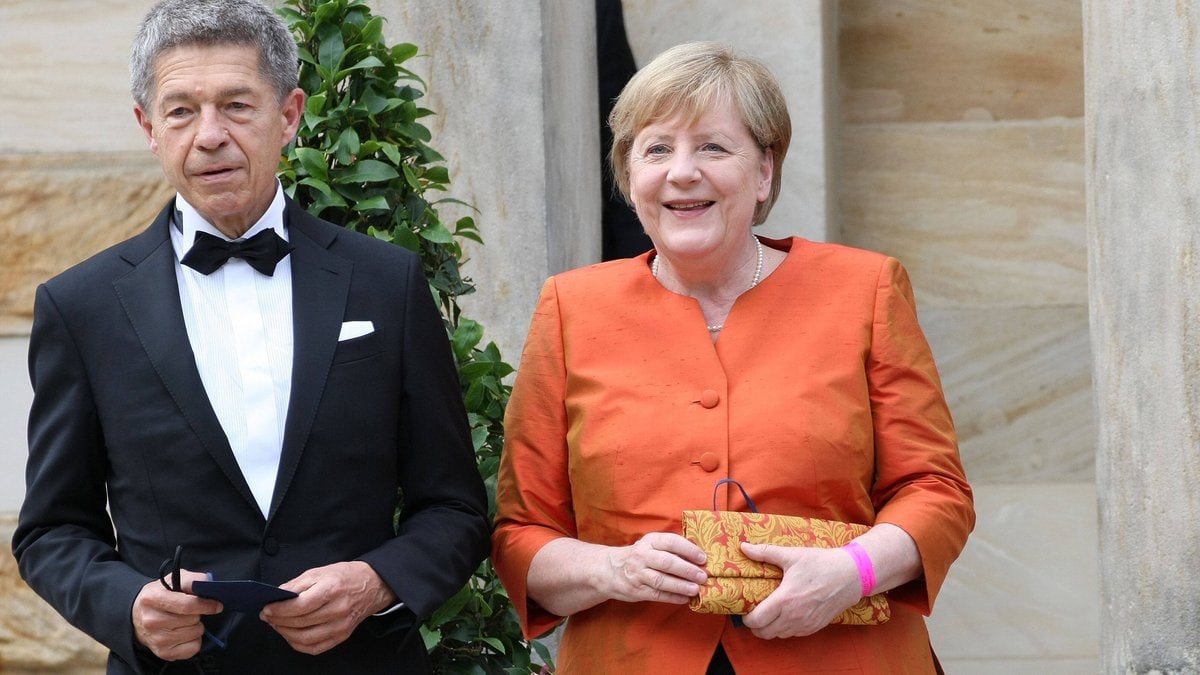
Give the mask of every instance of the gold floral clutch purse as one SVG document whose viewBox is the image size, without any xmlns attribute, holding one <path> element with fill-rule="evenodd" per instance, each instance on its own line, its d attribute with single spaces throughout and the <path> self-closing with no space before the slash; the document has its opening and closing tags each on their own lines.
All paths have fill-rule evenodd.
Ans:
<svg viewBox="0 0 1200 675">
<path fill-rule="evenodd" d="M 740 542 L 827 548 L 841 547 L 871 528 L 865 525 L 813 518 L 757 513 L 747 495 L 746 499 L 753 512 L 705 510 L 683 510 L 683 536 L 702 548 L 707 554 L 706 570 L 709 575 L 698 596 L 691 599 L 690 608 L 698 613 L 731 614 L 740 615 L 748 613 L 781 584 L 782 570 L 777 566 L 752 560 L 740 551 Z M 886 595 L 880 593 L 862 599 L 833 620 L 833 624 L 858 625 L 875 625 L 888 621 L 891 613 Z M 740 484 L 730 479 L 722 479 L 717 485 L 727 482 L 735 484 L 746 495 Z"/>
</svg>

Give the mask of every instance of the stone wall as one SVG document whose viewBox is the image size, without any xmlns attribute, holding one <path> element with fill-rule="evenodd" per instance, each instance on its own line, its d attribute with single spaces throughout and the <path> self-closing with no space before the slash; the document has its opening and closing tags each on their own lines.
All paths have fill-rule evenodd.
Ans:
<svg viewBox="0 0 1200 675">
<path fill-rule="evenodd" d="M 1082 28 L 1080 4 L 1075 0 L 1012 0 L 1005 3 L 843 0 L 840 4 L 841 166 L 838 183 L 843 241 L 894 255 L 910 269 L 924 326 L 934 350 L 960 437 L 965 467 L 977 494 L 978 527 L 951 575 L 929 622 L 934 645 L 950 673 L 1052 672 L 1096 673 L 1099 642 L 1097 539 L 1088 313 L 1084 184 Z"/>
<path fill-rule="evenodd" d="M 0 373 L 6 384 L 0 388 L 0 504 L 0 673 L 49 672 L 79 674 L 103 672 L 106 650 L 69 625 L 21 583 L 8 548 L 22 489 L 25 421 L 31 394 L 24 366 L 34 289 L 44 279 L 145 227 L 171 193 L 134 120 L 128 90 L 127 53 L 139 19 L 152 4 L 151 0 L 123 0 L 105 3 L 82 3 L 71 0 L 20 0 L 0 4 L 0 58 L 7 64 L 6 93 L 0 100 L 0 256 Z"/>
<path fill-rule="evenodd" d="M 103 672 L 108 651 L 65 622 L 18 578 L 15 559 L 7 553 L 16 518 L 0 514 L 0 536 L 5 544 L 0 547 L 0 646 L 0 673 L 13 674 L 48 672 L 82 675 Z"/>
</svg>

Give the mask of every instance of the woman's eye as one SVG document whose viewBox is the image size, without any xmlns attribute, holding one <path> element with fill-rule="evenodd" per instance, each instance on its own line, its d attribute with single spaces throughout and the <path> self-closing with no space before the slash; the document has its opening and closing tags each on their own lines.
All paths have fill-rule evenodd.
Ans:
<svg viewBox="0 0 1200 675">
<path fill-rule="evenodd" d="M 725 148 L 715 143 L 707 143 L 702 146 L 701 150 L 707 152 L 723 152 Z"/>
<path fill-rule="evenodd" d="M 645 154 L 650 155 L 660 155 L 665 154 L 669 152 L 669 148 L 662 144 L 657 144 L 648 147 L 645 152 Z"/>
</svg>

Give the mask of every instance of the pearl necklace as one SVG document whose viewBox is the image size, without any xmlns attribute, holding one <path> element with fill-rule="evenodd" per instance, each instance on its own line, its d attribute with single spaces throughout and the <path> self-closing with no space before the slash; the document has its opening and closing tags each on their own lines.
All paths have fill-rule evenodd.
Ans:
<svg viewBox="0 0 1200 675">
<path fill-rule="evenodd" d="M 758 237 L 751 235 L 756 247 L 757 258 L 755 272 L 750 286 L 748 290 L 757 286 L 760 282 L 764 263 L 764 248 Z M 657 280 L 659 273 L 659 266 L 660 256 L 656 254 L 651 265 L 652 276 Z M 707 330 L 713 333 L 720 332 L 723 328 L 725 324 L 718 324 L 716 325 L 706 325 Z"/>
</svg>

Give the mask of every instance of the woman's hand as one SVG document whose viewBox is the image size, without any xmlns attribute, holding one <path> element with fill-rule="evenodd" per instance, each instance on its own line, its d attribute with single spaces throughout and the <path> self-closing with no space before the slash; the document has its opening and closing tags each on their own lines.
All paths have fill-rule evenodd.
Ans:
<svg viewBox="0 0 1200 675">
<path fill-rule="evenodd" d="M 669 533 L 648 533 L 632 545 L 619 547 L 591 544 L 568 538 L 557 539 L 543 546 L 532 559 L 527 579 L 527 594 L 547 611 L 559 616 L 568 616 L 609 600 L 632 602 L 648 601 L 683 604 L 697 594 L 707 575 L 703 567 L 706 557 L 700 548 L 680 535 Z"/>
<path fill-rule="evenodd" d="M 600 586 L 608 598 L 629 602 L 648 601 L 685 604 L 698 593 L 707 576 L 703 566 L 707 556 L 698 546 L 679 535 L 668 533 L 648 533 L 632 545 L 623 547 L 606 547 L 608 571 L 607 579 L 603 579 Z"/>
<path fill-rule="evenodd" d="M 773 564 L 783 569 L 784 575 L 780 586 L 744 618 L 744 625 L 750 628 L 757 637 L 768 639 L 809 635 L 825 627 L 840 613 L 861 599 L 862 585 L 856 562 L 845 550 L 778 546 L 742 543 L 742 551 L 752 559 Z M 921 556 L 914 541 L 902 528 L 889 523 L 878 523 L 869 531 L 856 539 L 866 552 L 874 570 L 876 582 L 873 593 L 888 591 L 917 578 L 922 574 Z"/>
<path fill-rule="evenodd" d="M 758 637 L 764 639 L 783 638 L 810 635 L 825 627 L 844 610 L 853 605 L 860 599 L 861 585 L 857 568 L 848 553 L 839 549 L 804 548 L 742 543 L 742 551 L 751 559 L 776 565 L 783 570 L 784 575 L 781 585 L 744 618 L 742 623 Z"/>
</svg>

